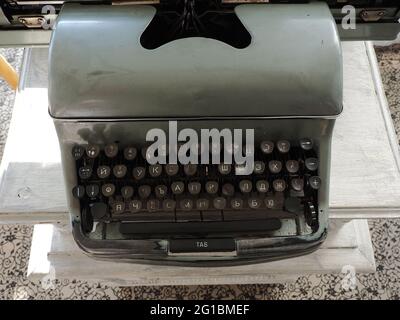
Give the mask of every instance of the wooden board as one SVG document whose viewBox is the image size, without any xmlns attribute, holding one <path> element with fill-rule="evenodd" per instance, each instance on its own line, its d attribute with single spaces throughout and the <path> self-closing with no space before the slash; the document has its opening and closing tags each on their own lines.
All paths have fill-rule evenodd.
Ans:
<svg viewBox="0 0 400 320">
<path fill-rule="evenodd" d="M 346 223 L 342 221 L 337 220 L 330 225 L 329 236 L 320 249 L 311 254 L 300 257 L 272 262 L 241 266 L 208 268 L 146 265 L 98 261 L 87 257 L 75 244 L 68 226 L 64 224 L 45 224 L 35 225 L 28 268 L 28 278 L 34 282 L 50 276 L 60 279 L 76 279 L 94 281 L 99 281 L 104 284 L 127 286 L 152 285 L 242 284 L 287 282 L 294 280 L 302 274 L 319 273 L 341 273 L 344 266 L 350 266 L 358 273 L 375 272 L 374 258 L 367 221 L 362 219 Z"/>
<path fill-rule="evenodd" d="M 334 134 L 332 156 L 330 205 L 330 218 L 367 218 L 400 217 L 400 173 L 398 145 L 380 80 L 379 73 L 371 44 L 360 42 L 347 42 L 343 44 L 344 66 L 344 110 L 337 122 Z M 27 49 L 20 91 L 17 95 L 8 138 L 0 171 L 0 222 L 44 222 L 67 221 L 68 218 L 58 144 L 54 128 L 47 110 L 47 49 Z"/>
</svg>

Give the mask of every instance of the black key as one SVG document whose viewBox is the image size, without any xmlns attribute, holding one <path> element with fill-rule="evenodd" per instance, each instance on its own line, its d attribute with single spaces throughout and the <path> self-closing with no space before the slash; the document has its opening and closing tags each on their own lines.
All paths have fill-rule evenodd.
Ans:
<svg viewBox="0 0 400 320">
<path fill-rule="evenodd" d="M 303 210 L 301 204 L 301 200 L 298 198 L 292 197 L 288 197 L 290 198 L 285 199 L 284 206 L 285 204 L 285 210 L 289 212 L 299 214 L 303 212 Z"/>
<path fill-rule="evenodd" d="M 113 173 L 116 178 L 121 178 L 125 177 L 125 176 L 127 172 L 127 167 L 125 165 L 121 165 L 115 165 L 113 168 Z"/>
<path fill-rule="evenodd" d="M 106 204 L 102 202 L 96 202 L 98 203 L 93 203 L 89 205 L 91 213 L 94 219 L 100 219 L 106 216 L 108 212 L 108 208 Z"/>
<path fill-rule="evenodd" d="M 218 210 L 222 210 L 225 209 L 226 205 L 226 199 L 222 197 L 217 197 L 213 199 L 213 204 L 214 208 Z"/>
<path fill-rule="evenodd" d="M 176 201 L 172 199 L 165 199 L 162 204 L 162 206 L 163 210 L 168 211 L 174 211 L 176 207 Z"/>
<path fill-rule="evenodd" d="M 175 239 L 169 240 L 169 252 L 173 253 L 198 252 L 231 252 L 236 250 L 236 247 L 234 239 L 211 239 L 207 238 L 205 239 L 178 239 L 180 240 Z"/>
<path fill-rule="evenodd" d="M 220 174 L 224 175 L 228 175 L 231 171 L 231 164 L 219 164 L 218 166 L 218 170 Z"/>
<path fill-rule="evenodd" d="M 165 166 L 165 171 L 168 176 L 172 176 L 176 175 L 179 171 L 179 166 L 176 164 L 168 164 L 166 165 Z"/>
<path fill-rule="evenodd" d="M 137 235 L 144 234 L 166 234 L 171 235 L 182 234 L 186 234 L 190 235 L 195 234 L 229 233 L 234 233 L 239 232 L 245 234 L 253 232 L 259 232 L 264 233 L 267 231 L 279 230 L 281 227 L 281 223 L 280 219 L 270 218 L 272 219 L 235 221 L 213 222 L 189 222 L 185 223 L 184 227 L 179 223 L 161 223 L 153 222 L 155 223 L 122 222 L 119 227 L 122 234 L 133 234 Z"/>
<path fill-rule="evenodd" d="M 276 160 L 272 160 L 268 162 L 269 171 L 274 174 L 275 174 L 279 173 L 282 169 L 282 165 L 281 161 Z"/>
<path fill-rule="evenodd" d="M 124 199 L 127 199 L 132 197 L 134 193 L 134 191 L 133 187 L 129 186 L 125 186 L 121 188 L 121 194 Z"/>
<path fill-rule="evenodd" d="M 232 200 L 231 198 L 230 204 L 232 209 L 238 210 L 243 208 L 243 199 L 239 198 L 233 198 Z"/>
<path fill-rule="evenodd" d="M 290 173 L 297 173 L 299 169 L 299 165 L 298 161 L 294 160 L 288 160 L 286 163 L 286 170 Z"/>
<path fill-rule="evenodd" d="M 268 181 L 264 180 L 260 180 L 256 182 L 256 187 L 257 191 L 261 193 L 266 193 L 267 191 L 268 193 L 269 185 Z"/>
<path fill-rule="evenodd" d="M 288 153 L 290 149 L 290 142 L 286 140 L 281 140 L 277 142 L 277 148 L 280 153 Z"/>
<path fill-rule="evenodd" d="M 142 210 L 142 202 L 139 200 L 135 200 L 137 199 L 129 201 L 128 206 L 129 211 L 132 213 L 136 213 Z"/>
<path fill-rule="evenodd" d="M 316 176 L 313 176 L 309 178 L 309 182 L 311 187 L 312 188 L 316 190 L 318 190 L 320 187 L 322 182 L 321 181 L 320 177 Z"/>
<path fill-rule="evenodd" d="M 214 181 L 208 181 L 205 185 L 206 192 L 209 194 L 214 194 L 218 192 L 218 182 Z"/>
<path fill-rule="evenodd" d="M 104 165 L 97 167 L 97 176 L 102 179 L 107 178 L 110 174 L 111 170 L 109 166 Z"/>
<path fill-rule="evenodd" d="M 113 201 L 115 202 L 111 203 L 111 209 L 113 214 L 122 214 L 125 210 L 125 203 L 121 201 Z"/>
<path fill-rule="evenodd" d="M 264 173 L 265 167 L 265 163 L 261 161 L 255 161 L 254 164 L 254 174 L 260 174 Z"/>
<path fill-rule="evenodd" d="M 239 189 L 240 189 L 242 193 L 250 193 L 252 190 L 252 182 L 249 180 L 244 180 L 240 181 L 239 185 Z"/>
<path fill-rule="evenodd" d="M 227 183 L 222 186 L 222 194 L 225 196 L 230 197 L 234 195 L 235 191 L 235 189 L 233 185 L 229 183 Z"/>
<path fill-rule="evenodd" d="M 87 165 L 87 166 L 80 167 L 78 171 L 78 174 L 81 179 L 89 179 L 91 177 L 92 173 L 92 167 Z"/>
<path fill-rule="evenodd" d="M 112 196 L 115 192 L 115 185 L 111 183 L 107 183 L 109 184 L 104 184 L 102 187 L 102 194 L 107 197 L 108 197 Z"/>
<path fill-rule="evenodd" d="M 114 158 L 118 153 L 118 145 L 116 143 L 113 143 L 109 144 L 104 147 L 104 151 L 105 155 L 109 158 Z"/>
<path fill-rule="evenodd" d="M 201 184 L 198 182 L 190 182 L 188 185 L 188 190 L 191 195 L 198 195 L 201 191 Z"/>
<path fill-rule="evenodd" d="M 75 160 L 78 160 L 83 157 L 83 156 L 85 152 L 85 150 L 82 146 L 76 145 L 72 148 L 72 155 Z"/>
<path fill-rule="evenodd" d="M 190 176 L 192 176 L 196 174 L 197 170 L 197 165 L 195 164 L 187 164 L 183 167 L 185 175 Z"/>
<path fill-rule="evenodd" d="M 133 177 L 137 180 L 143 179 L 145 176 L 145 167 L 135 167 L 133 170 Z"/>
<path fill-rule="evenodd" d="M 88 145 L 86 148 L 86 153 L 89 158 L 95 158 L 99 155 L 100 151 L 100 147 L 97 145 Z"/>
<path fill-rule="evenodd" d="M 178 195 L 183 193 L 184 191 L 184 183 L 179 181 L 175 182 L 174 181 L 171 185 L 171 187 L 172 193 Z"/>
<path fill-rule="evenodd" d="M 80 185 L 73 187 L 72 192 L 73 196 L 78 199 L 82 199 L 84 197 L 85 193 L 85 187 L 81 185 Z"/>
<path fill-rule="evenodd" d="M 265 154 L 271 154 L 273 151 L 274 147 L 274 143 L 271 141 L 262 141 L 260 145 L 261 151 Z"/>
<path fill-rule="evenodd" d="M 151 199 L 147 201 L 147 209 L 149 212 L 153 212 L 159 210 L 160 208 L 160 201 L 156 199 Z"/>
<path fill-rule="evenodd" d="M 312 171 L 316 171 L 318 167 L 318 159 L 314 158 L 307 158 L 305 161 L 305 165 L 308 170 Z"/>
<path fill-rule="evenodd" d="M 155 194 L 157 198 L 161 198 L 161 199 L 167 196 L 168 190 L 167 186 L 165 185 L 159 185 L 155 187 Z"/>
<path fill-rule="evenodd" d="M 162 171 L 162 166 L 159 164 L 153 164 L 155 165 L 150 165 L 148 169 L 150 176 L 156 178 L 154 177 L 159 177 L 161 175 Z"/>
<path fill-rule="evenodd" d="M 194 203 L 192 199 L 184 198 L 179 201 L 179 205 L 180 209 L 184 210 L 185 211 L 189 211 L 193 209 Z"/>
<path fill-rule="evenodd" d="M 309 138 L 303 138 L 299 140 L 300 147 L 304 150 L 306 150 L 307 151 L 312 149 L 313 147 L 313 140 Z"/>
<path fill-rule="evenodd" d="M 202 220 L 205 221 L 222 221 L 222 214 L 220 210 L 210 210 L 208 211 L 202 211 Z"/>
<path fill-rule="evenodd" d="M 291 186 L 293 190 L 298 191 L 299 191 L 299 192 L 303 190 L 304 186 L 304 180 L 300 178 L 295 178 L 291 180 Z"/>
<path fill-rule="evenodd" d="M 277 192 L 283 192 L 286 188 L 286 182 L 282 179 L 277 179 L 273 181 L 273 189 Z"/>
<path fill-rule="evenodd" d="M 92 198 L 96 197 L 99 193 L 99 186 L 95 184 L 91 184 L 86 186 L 86 193 L 88 197 Z"/>
<path fill-rule="evenodd" d="M 248 204 L 251 209 L 257 209 L 261 207 L 262 203 L 261 199 L 253 197 L 252 197 L 248 199 Z"/>
<path fill-rule="evenodd" d="M 176 214 L 176 220 L 180 222 L 195 221 L 201 221 L 201 216 L 200 211 L 177 211 Z M 186 227 L 186 223 L 184 226 L 181 227 L 185 228 Z"/>
<path fill-rule="evenodd" d="M 138 193 L 141 198 L 144 199 L 149 197 L 151 193 L 151 187 L 148 185 L 143 185 L 138 188 Z"/>
<path fill-rule="evenodd" d="M 131 161 L 135 159 L 137 155 L 137 149 L 134 147 L 126 147 L 123 152 L 124 154 L 124 158 L 129 161 Z"/>
<path fill-rule="evenodd" d="M 205 198 L 201 198 L 196 200 L 196 208 L 199 210 L 208 210 L 209 206 L 209 200 Z"/>
</svg>

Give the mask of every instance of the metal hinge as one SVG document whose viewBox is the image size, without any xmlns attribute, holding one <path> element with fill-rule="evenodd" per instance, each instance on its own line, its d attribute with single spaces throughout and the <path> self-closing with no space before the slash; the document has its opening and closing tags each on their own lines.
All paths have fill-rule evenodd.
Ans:
<svg viewBox="0 0 400 320">
<path fill-rule="evenodd" d="M 383 9 L 365 9 L 367 10 L 363 10 L 360 12 L 360 16 L 364 22 L 375 22 L 380 20 L 385 14 L 385 10 Z"/>
<path fill-rule="evenodd" d="M 46 21 L 44 17 L 42 16 L 23 16 L 25 17 L 20 17 L 18 18 L 19 22 L 25 25 L 26 27 L 31 28 L 41 28 L 42 26 L 45 22 Z"/>
</svg>

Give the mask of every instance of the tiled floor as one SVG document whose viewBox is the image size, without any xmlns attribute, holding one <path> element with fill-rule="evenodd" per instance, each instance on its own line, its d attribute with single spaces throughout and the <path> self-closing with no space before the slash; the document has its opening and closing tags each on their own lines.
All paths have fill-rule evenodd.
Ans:
<svg viewBox="0 0 400 320">
<path fill-rule="evenodd" d="M 4 225 L 0 227 L 0 299 L 44 299 L 48 298 L 61 299 L 151 299 L 159 298 L 172 299 L 183 299 L 187 298 L 202 299 L 208 298 L 217 299 L 228 299 L 232 298 L 245 299 L 299 299 L 303 298 L 354 299 L 400 299 L 400 219 L 369 221 L 377 265 L 377 273 L 368 275 L 356 275 L 355 288 L 345 291 L 343 284 L 347 284 L 345 274 L 335 275 L 316 275 L 301 277 L 296 282 L 289 284 L 265 285 L 209 286 L 188 286 L 142 287 L 130 288 L 110 287 L 97 283 L 91 283 L 75 280 L 56 281 L 53 286 L 47 289 L 40 284 L 29 281 L 25 277 L 29 253 L 32 227 L 28 226 Z M 400 128 L 400 45 L 377 50 L 384 84 L 396 129 L 399 136 Z M 0 79 L 0 157 L 1 157 L 10 119 L 13 102 L 13 94 Z M 14 65 L 19 66 L 22 55 L 22 50 L 0 49 L 0 53 L 5 54 L 6 58 Z"/>
</svg>

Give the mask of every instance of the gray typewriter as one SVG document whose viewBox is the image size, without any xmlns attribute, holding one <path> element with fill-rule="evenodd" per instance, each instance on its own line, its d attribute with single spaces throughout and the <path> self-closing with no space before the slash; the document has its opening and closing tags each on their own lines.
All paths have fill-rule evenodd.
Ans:
<svg viewBox="0 0 400 320">
<path fill-rule="evenodd" d="M 57 21 L 52 31 L 49 60 L 49 112 L 54 121 L 59 140 L 73 234 L 78 245 L 87 253 L 97 258 L 150 263 L 213 266 L 253 263 L 301 255 L 316 250 L 326 237 L 328 228 L 330 149 L 335 120 L 342 110 L 342 75 L 341 38 L 394 38 L 398 31 L 399 5 L 392 1 L 358 1 L 356 14 L 361 27 L 352 33 L 351 29 L 341 30 L 339 2 L 271 1 L 276 3 L 241 4 L 236 1 L 202 1 L 187 0 L 174 2 L 112 3 L 84 1 L 54 2 Z M 31 11 L 18 25 L 8 13 L 9 31 L 24 31 L 33 15 Z M 3 3 L 3 12 L 14 12 L 27 4 L 23 0 Z"/>
</svg>

